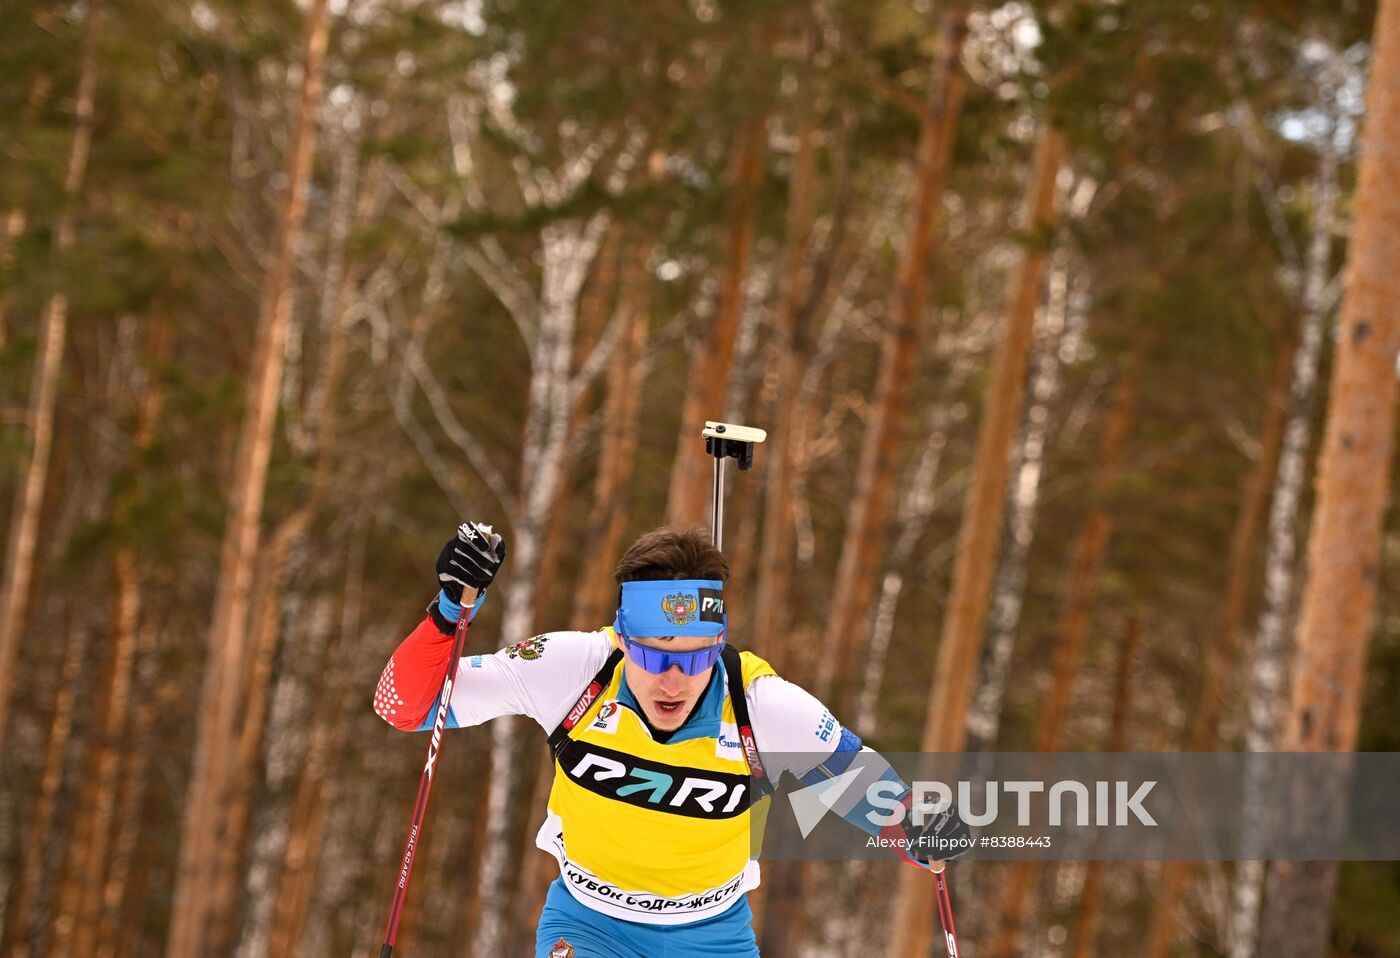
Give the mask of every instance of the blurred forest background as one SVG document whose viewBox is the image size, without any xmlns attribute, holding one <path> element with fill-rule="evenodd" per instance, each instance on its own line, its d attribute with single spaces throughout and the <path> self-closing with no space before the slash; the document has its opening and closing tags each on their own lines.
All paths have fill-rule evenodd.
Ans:
<svg viewBox="0 0 1400 958">
<path fill-rule="evenodd" d="M 377 955 L 426 740 L 393 732 L 369 708 L 379 670 L 435 590 L 430 562 L 461 517 L 497 522 L 512 555 L 468 642 L 477 651 L 611 619 L 611 564 L 632 536 L 663 521 L 705 522 L 711 475 L 697 431 L 707 417 L 767 427 L 754 472 L 731 474 L 727 528 L 733 637 L 821 696 L 873 746 L 891 750 L 1400 749 L 1400 532 L 1389 502 L 1397 311 L 1377 284 L 1400 276 L 1400 2 L 1353 0 L 806 0 L 197 0 L 16 2 L 0 17 L 0 519 L 7 534 L 0 608 L 0 948 L 7 956 Z M 953 868 L 952 888 L 966 956 L 1400 955 L 1400 865 L 972 864 Z M 403 955 L 524 955 L 553 864 L 531 846 L 549 777 L 542 738 L 507 721 L 449 736 L 398 943 Z M 927 876 L 889 867 L 768 867 L 754 905 L 764 955 L 940 955 Z"/>
</svg>

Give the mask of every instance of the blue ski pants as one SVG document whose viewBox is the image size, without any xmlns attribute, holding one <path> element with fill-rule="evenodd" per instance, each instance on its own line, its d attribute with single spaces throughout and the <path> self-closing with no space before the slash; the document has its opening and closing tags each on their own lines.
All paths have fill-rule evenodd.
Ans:
<svg viewBox="0 0 1400 958">
<path fill-rule="evenodd" d="M 759 954 L 752 925 L 752 914 L 746 896 L 716 917 L 684 925 L 654 925 L 627 921 L 602 914 L 579 903 L 572 897 L 560 878 L 550 885 L 536 932 L 535 958 L 758 958 Z"/>
</svg>

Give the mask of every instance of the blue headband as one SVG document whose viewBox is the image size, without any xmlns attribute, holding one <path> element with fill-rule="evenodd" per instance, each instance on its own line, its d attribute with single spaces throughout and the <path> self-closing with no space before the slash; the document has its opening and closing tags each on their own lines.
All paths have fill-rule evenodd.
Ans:
<svg viewBox="0 0 1400 958">
<path fill-rule="evenodd" d="M 632 581 L 623 583 L 621 602 L 615 625 L 619 632 L 632 637 L 695 636 L 718 636 L 724 631 L 723 582 L 716 580 L 691 580 Z"/>
</svg>

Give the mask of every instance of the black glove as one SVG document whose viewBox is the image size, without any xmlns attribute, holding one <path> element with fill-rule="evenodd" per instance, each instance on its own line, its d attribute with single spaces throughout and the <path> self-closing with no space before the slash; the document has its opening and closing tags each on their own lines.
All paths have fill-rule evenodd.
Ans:
<svg viewBox="0 0 1400 958">
<path fill-rule="evenodd" d="M 438 557 L 436 569 L 441 591 L 450 603 L 460 605 L 465 587 L 469 587 L 480 593 L 485 591 L 496 575 L 505 559 L 507 550 L 505 541 L 490 525 L 474 522 L 464 522 L 459 527 L 455 536 L 445 544 Z M 430 613 L 441 631 L 450 634 L 456 626 L 456 616 L 445 615 L 436 598 L 429 606 Z"/>
<path fill-rule="evenodd" d="M 912 811 L 906 818 L 904 824 L 906 837 L 909 841 L 908 851 L 910 857 L 926 865 L 936 861 L 951 861 L 967 853 L 971 847 L 971 831 L 954 806 L 949 806 L 926 816 L 926 822 L 921 826 L 914 824 Z"/>
</svg>

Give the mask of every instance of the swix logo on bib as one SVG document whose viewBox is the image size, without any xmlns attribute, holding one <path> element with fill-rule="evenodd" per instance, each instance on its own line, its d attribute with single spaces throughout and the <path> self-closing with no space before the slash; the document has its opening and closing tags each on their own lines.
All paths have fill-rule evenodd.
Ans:
<svg viewBox="0 0 1400 958">
<path fill-rule="evenodd" d="M 698 588 L 699 598 L 699 621 L 723 623 L 724 619 L 724 605 L 721 591 L 707 588 Z"/>
<path fill-rule="evenodd" d="M 559 766 L 570 779 L 591 792 L 635 806 L 693 818 L 726 819 L 743 813 L 749 806 L 749 776 L 706 769 L 697 769 L 663 764 L 583 741 L 570 740 L 558 758 Z"/>
<path fill-rule="evenodd" d="M 583 695 L 564 719 L 563 724 L 564 729 L 572 729 L 583 716 L 602 691 L 602 685 L 595 680 L 588 687 Z"/>
</svg>

